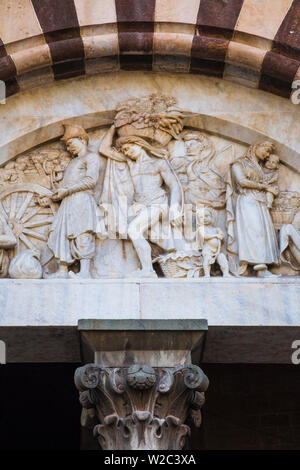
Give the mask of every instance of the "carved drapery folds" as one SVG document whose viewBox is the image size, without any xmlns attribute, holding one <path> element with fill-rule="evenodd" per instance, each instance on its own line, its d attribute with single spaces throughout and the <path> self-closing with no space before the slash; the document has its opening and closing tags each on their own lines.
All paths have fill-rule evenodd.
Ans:
<svg viewBox="0 0 300 470">
<path fill-rule="evenodd" d="M 269 277 L 279 274 L 296 275 L 300 269 L 300 233 L 298 225 L 300 202 L 297 176 L 280 161 L 274 142 L 262 141 L 246 146 L 193 127 L 194 117 L 178 107 L 174 97 L 157 93 L 119 103 L 111 126 L 87 133 L 85 129 L 75 124 L 65 124 L 65 132 L 60 142 L 48 143 L 16 157 L 0 168 L 0 277 L 27 278 L 106 278 L 141 277 L 198 278 L 214 276 L 232 277 L 247 276 Z"/>
<path fill-rule="evenodd" d="M 204 395 L 209 383 L 207 377 L 199 367 L 194 365 L 187 365 L 170 368 L 154 368 L 144 365 L 133 365 L 127 368 L 107 368 L 94 364 L 88 364 L 77 369 L 75 376 L 75 382 L 80 394 L 80 402 L 83 408 L 82 413 L 82 425 L 90 428 L 103 450 L 175 450 L 182 449 L 186 438 L 190 432 L 190 428 L 185 423 L 189 413 L 196 426 L 201 426 L 201 409 L 205 400 Z"/>
</svg>

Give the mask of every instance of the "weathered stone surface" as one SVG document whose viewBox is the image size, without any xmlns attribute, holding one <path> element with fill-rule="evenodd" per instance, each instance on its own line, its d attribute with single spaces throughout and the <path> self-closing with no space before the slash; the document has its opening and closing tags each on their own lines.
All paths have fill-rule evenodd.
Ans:
<svg viewBox="0 0 300 470">
<path fill-rule="evenodd" d="M 283 278 L 266 280 L 250 279 L 234 279 L 210 278 L 212 279 L 186 280 L 163 279 L 155 280 L 17 280 L 3 279 L 0 284 L 0 325 L 5 326 L 18 326 L 77 325 L 77 321 L 84 318 L 115 319 L 193 319 L 206 318 L 209 325 L 270 326 L 299 326 L 300 319 L 297 315 L 300 295 L 300 286 L 298 278 Z"/>
<path fill-rule="evenodd" d="M 204 361 L 226 363 L 238 362 L 271 363 L 291 363 L 291 343 L 300 335 L 300 319 L 297 314 L 300 296 L 300 286 L 297 278 L 264 280 L 255 278 L 239 280 L 235 279 L 210 278 L 195 280 L 65 280 L 1 280 L 0 289 L 0 338 L 7 343 L 7 362 L 77 362 L 81 361 L 79 340 L 76 330 L 78 320 L 83 319 L 115 320 L 128 319 L 195 319 L 204 318 L 208 320 L 209 330 L 204 357 Z M 187 360 L 188 356 L 182 350 L 174 355 L 152 355 L 153 363 L 157 365 L 176 357 L 178 361 Z M 111 354 L 109 360 L 113 365 L 117 359 L 116 355 Z M 150 357 L 146 351 L 144 356 L 140 353 L 140 360 Z M 104 359 L 99 352 L 98 361 Z"/>
<path fill-rule="evenodd" d="M 22 277 L 42 277 L 47 279 L 144 277 L 194 278 L 216 276 L 253 276 L 266 277 L 298 274 L 299 264 L 300 238 L 296 221 L 300 212 L 299 174 L 285 167 L 286 157 L 280 155 L 280 146 L 272 140 L 261 139 L 248 147 L 227 136 L 200 130 L 202 117 L 199 113 L 191 114 L 179 106 L 176 98 L 167 94 L 154 93 L 117 102 L 110 128 L 98 128 L 89 135 L 82 125 L 64 122 L 62 142 L 48 143 L 17 156 L 0 169 L 0 198 L 2 206 L 0 233 L 1 263 L 1 277 Z M 24 263 L 18 272 L 8 267 L 10 261 L 13 265 L 23 251 L 30 251 L 40 265 L 41 276 L 32 275 L 28 264 Z M 285 257 L 291 251 L 293 259 Z"/>
<path fill-rule="evenodd" d="M 207 322 L 203 320 L 79 320 L 78 329 L 81 341 L 81 349 L 85 364 L 90 359 L 95 362 L 77 369 L 75 373 L 75 384 L 80 393 L 80 401 L 83 407 L 81 421 L 82 425 L 91 429 L 103 450 L 138 450 L 181 449 L 190 430 L 185 422 L 189 413 L 196 426 L 201 426 L 201 408 L 204 403 L 204 393 L 207 389 L 209 382 L 202 370 L 195 364 L 199 364 L 202 358 L 207 330 Z M 93 354 L 88 357 L 88 348 Z"/>
<path fill-rule="evenodd" d="M 207 321 L 203 319 L 175 320 L 170 318 L 165 320 L 156 319 L 146 320 L 142 319 L 136 320 L 132 319 L 106 320 L 79 320 L 78 329 L 81 339 L 83 362 L 93 361 L 106 367 L 130 366 L 136 364 L 146 364 L 153 367 L 172 367 L 191 363 L 200 364 L 203 356 L 207 331 Z"/>
<path fill-rule="evenodd" d="M 181 450 L 191 429 L 185 424 L 189 411 L 197 426 L 201 426 L 201 408 L 205 401 L 204 394 L 208 387 L 208 379 L 200 368 L 194 365 L 179 366 L 174 368 L 153 368 L 146 365 L 135 365 L 128 368 L 107 368 L 94 364 L 88 364 L 76 370 L 75 377 L 75 383 L 80 393 L 80 402 L 83 407 L 81 422 L 83 426 L 90 428 L 103 450 Z"/>
<path fill-rule="evenodd" d="M 194 114 L 185 122 L 193 127 L 222 135 L 248 145 L 264 137 L 277 143 L 277 150 L 283 162 L 287 162 L 292 168 L 299 168 L 298 149 L 299 121 L 299 107 L 284 99 L 253 90 L 247 90 L 242 86 L 217 79 L 187 75 L 180 76 L 180 80 L 173 74 L 148 75 L 141 72 L 122 72 L 118 74 L 99 75 L 95 77 L 79 78 L 73 81 L 58 82 L 45 88 L 41 87 L 33 92 L 25 92 L 8 100 L 5 106 L 0 106 L 0 116 L 3 133 L 1 144 L 1 164 L 5 164 L 17 155 L 49 140 L 56 139 L 63 134 L 63 122 L 79 123 L 88 129 L 106 125 L 112 122 L 117 104 L 128 97 L 137 98 L 156 92 L 167 94 L 172 90 L 172 95 L 178 99 L 178 106 L 185 111 Z M 44 113 L 40 103 L 47 105 L 47 114 Z M 77 94 L 72 93 L 76 85 Z M 243 105 L 242 113 L 240 105 L 241 101 Z M 237 156 L 243 151 L 239 149 Z M 200 115 L 197 119 L 195 113 Z"/>
<path fill-rule="evenodd" d="M 299 156 L 300 108 L 290 101 L 294 80 L 300 78 L 299 33 L 299 2 L 290 0 L 181 0 L 59 0 L 2 0 L 0 24 L 0 86 L 5 85 L 6 103 L 0 106 L 0 340 L 5 341 L 8 361 L 85 361 L 83 342 L 92 342 L 92 360 L 102 365 L 85 366 L 77 375 L 86 423 L 95 425 L 95 432 L 104 448 L 180 449 L 188 430 L 184 422 L 191 404 L 197 422 L 206 384 L 186 383 L 186 377 L 202 374 L 193 366 L 187 338 L 173 329 L 163 350 L 159 348 L 164 336 L 164 319 L 187 320 L 191 331 L 198 318 L 206 318 L 210 327 L 204 360 L 214 363 L 229 362 L 290 363 L 291 343 L 299 335 L 300 265 L 300 162 Z M 156 340 L 140 335 L 140 342 L 132 347 L 132 332 L 118 331 L 118 341 L 106 328 L 104 338 L 96 338 L 97 320 L 161 321 Z M 170 393 L 179 392 L 177 410 L 153 410 L 149 404 L 166 391 L 161 385 L 166 376 Z M 118 208 L 117 193 L 126 196 L 132 214 L 122 214 L 125 230 L 117 222 L 117 238 L 111 235 L 114 223 L 107 218 Z M 110 409 L 103 418 L 98 400 L 102 393 L 113 395 Z M 189 216 L 195 237 L 177 238 Z M 165 239 L 152 232 L 152 227 L 170 230 L 171 235 Z M 199 363 L 200 347 L 192 333 Z M 82 344 L 75 330 L 80 320 Z M 191 399 L 190 389 L 198 389 Z M 190 204 L 190 214 L 184 210 Z M 122 370 L 112 370 L 122 364 Z"/>
</svg>

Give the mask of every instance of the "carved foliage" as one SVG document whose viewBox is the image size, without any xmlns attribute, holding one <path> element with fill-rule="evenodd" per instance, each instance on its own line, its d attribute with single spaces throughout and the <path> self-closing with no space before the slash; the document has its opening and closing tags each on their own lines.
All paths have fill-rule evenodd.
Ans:
<svg viewBox="0 0 300 470">
<path fill-rule="evenodd" d="M 77 369 L 75 376 L 75 383 L 80 393 L 80 401 L 83 407 L 82 418 L 82 425 L 91 428 L 101 447 L 106 450 L 150 449 L 163 450 L 172 450 L 181 449 L 190 430 L 184 423 L 190 410 L 196 426 L 201 424 L 201 417 L 200 410 L 205 401 L 204 392 L 208 386 L 208 379 L 200 368 L 193 365 L 181 366 L 174 368 L 153 368 L 148 366 L 136 365 L 126 368 L 105 368 L 98 365 L 89 364 Z"/>
</svg>

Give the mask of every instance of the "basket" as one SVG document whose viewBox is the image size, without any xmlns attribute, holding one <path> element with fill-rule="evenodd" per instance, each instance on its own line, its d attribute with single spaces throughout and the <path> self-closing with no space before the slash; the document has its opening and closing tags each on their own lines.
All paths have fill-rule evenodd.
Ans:
<svg viewBox="0 0 300 470">
<path fill-rule="evenodd" d="M 273 210 L 275 209 L 271 210 L 271 215 L 274 225 L 276 229 L 280 229 L 283 225 L 292 223 L 294 217 L 295 211 L 294 209 L 288 210 L 282 211 L 284 210 Z"/>
<path fill-rule="evenodd" d="M 154 141 L 158 143 L 163 146 L 165 146 L 169 143 L 172 138 L 172 135 L 160 129 L 156 129 L 150 126 L 142 128 L 138 128 L 131 124 L 127 124 L 117 128 L 119 137 L 136 136 L 149 139 Z"/>
<path fill-rule="evenodd" d="M 274 201 L 274 205 L 270 211 L 274 225 L 276 229 L 280 229 L 283 225 L 288 224 L 292 224 L 295 215 L 298 211 L 300 206 L 300 194 L 295 191 L 283 191 Z"/>
<path fill-rule="evenodd" d="M 173 253 L 159 257 L 154 261 L 158 262 L 165 277 L 170 278 L 199 277 L 199 273 L 202 266 L 201 255 L 199 254 L 180 252 L 181 253 Z"/>
<path fill-rule="evenodd" d="M 165 261 L 159 261 L 160 266 L 163 273 L 165 277 L 169 278 L 180 277 L 185 277 L 187 273 L 186 274 L 186 270 L 177 265 L 176 261 L 172 259 L 169 259 Z"/>
</svg>

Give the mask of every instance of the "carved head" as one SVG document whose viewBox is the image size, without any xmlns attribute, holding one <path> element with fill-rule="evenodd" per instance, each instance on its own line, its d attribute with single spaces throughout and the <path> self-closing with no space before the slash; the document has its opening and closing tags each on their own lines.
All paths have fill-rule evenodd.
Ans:
<svg viewBox="0 0 300 470">
<path fill-rule="evenodd" d="M 189 132 L 191 131 L 183 133 L 182 137 L 185 143 L 186 152 L 188 156 L 199 156 L 204 150 L 211 149 L 212 145 L 208 138 L 198 132 Z"/>
<path fill-rule="evenodd" d="M 143 153 L 144 151 L 148 152 L 153 156 L 160 158 L 166 157 L 169 153 L 164 149 L 158 148 L 153 146 L 143 138 L 136 136 L 121 136 L 116 141 L 116 147 L 121 150 L 124 154 L 133 160 L 137 160 Z"/>
<path fill-rule="evenodd" d="M 256 144 L 254 147 L 255 153 L 255 154 L 258 159 L 262 161 L 266 160 L 270 154 L 271 154 L 274 149 L 274 144 L 271 142 L 267 141 Z"/>
<path fill-rule="evenodd" d="M 71 138 L 66 141 L 66 147 L 69 152 L 74 156 L 78 155 L 79 154 L 87 147 L 87 143 L 86 140 L 81 137 L 74 137 L 76 138 Z"/>
<path fill-rule="evenodd" d="M 197 221 L 199 225 L 213 225 L 214 223 L 214 213 L 212 209 L 207 207 L 203 208 L 204 207 L 197 207 L 196 211 L 196 215 Z"/>
<path fill-rule="evenodd" d="M 279 156 L 273 153 L 267 157 L 267 158 L 265 162 L 265 168 L 272 170 L 274 170 L 278 169 L 280 161 Z"/>
<path fill-rule="evenodd" d="M 78 155 L 83 149 L 87 147 L 89 141 L 89 137 L 84 128 L 80 126 L 68 124 L 64 124 L 65 132 L 61 139 L 66 145 L 68 151 L 73 155 Z"/>
<path fill-rule="evenodd" d="M 126 143 L 128 144 L 124 144 L 121 149 L 123 153 L 131 159 L 133 160 L 137 160 L 141 154 L 142 153 L 142 149 L 138 144 L 134 144 Z"/>
<path fill-rule="evenodd" d="M 28 160 L 27 157 L 18 157 L 15 162 L 15 169 L 20 171 L 24 171 L 27 167 Z"/>
</svg>

